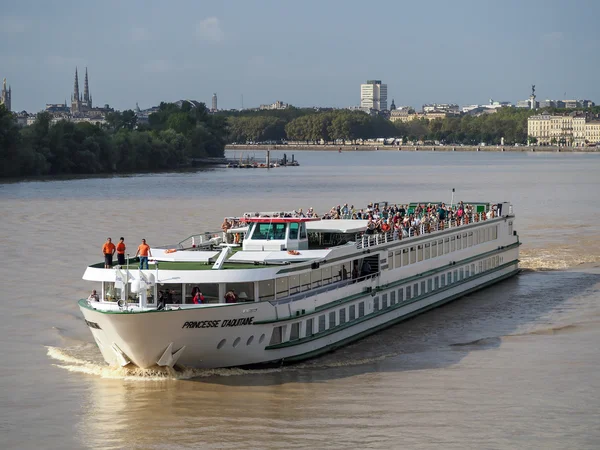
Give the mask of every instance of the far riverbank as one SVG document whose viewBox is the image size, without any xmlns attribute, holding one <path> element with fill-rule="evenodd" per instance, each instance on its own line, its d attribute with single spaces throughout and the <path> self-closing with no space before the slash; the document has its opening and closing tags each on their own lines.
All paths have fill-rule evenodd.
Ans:
<svg viewBox="0 0 600 450">
<path fill-rule="evenodd" d="M 597 147 L 568 147 L 546 146 L 463 146 L 456 145 L 454 146 L 408 145 L 395 146 L 389 145 L 320 145 L 286 144 L 288 145 L 226 145 L 225 150 L 258 150 L 301 151 L 305 150 L 310 151 L 349 151 L 442 151 L 446 152 L 457 151 L 465 152 L 469 151 L 474 152 L 480 151 L 485 152 L 552 152 L 579 153 L 600 153 Z"/>
</svg>

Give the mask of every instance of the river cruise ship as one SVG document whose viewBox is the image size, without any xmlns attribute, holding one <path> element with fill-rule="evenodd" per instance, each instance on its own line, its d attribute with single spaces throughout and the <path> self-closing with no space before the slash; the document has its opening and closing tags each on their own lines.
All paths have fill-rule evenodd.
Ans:
<svg viewBox="0 0 600 450">
<path fill-rule="evenodd" d="M 175 245 L 152 248 L 149 269 L 140 270 L 137 258 L 128 259 L 126 265 L 105 268 L 103 262 L 88 266 L 82 278 L 93 283 L 100 295 L 78 301 L 81 311 L 105 360 L 111 365 L 148 367 L 177 365 L 202 368 L 226 367 L 298 361 L 325 353 L 406 319 L 503 280 L 518 273 L 519 242 L 512 207 L 509 203 L 472 203 L 467 212 L 450 220 L 414 221 L 407 226 L 379 232 L 372 231 L 371 220 L 307 218 L 295 213 L 244 213 L 240 226 L 222 232 L 194 235 Z M 406 217 L 421 204 L 407 204 Z"/>
</svg>

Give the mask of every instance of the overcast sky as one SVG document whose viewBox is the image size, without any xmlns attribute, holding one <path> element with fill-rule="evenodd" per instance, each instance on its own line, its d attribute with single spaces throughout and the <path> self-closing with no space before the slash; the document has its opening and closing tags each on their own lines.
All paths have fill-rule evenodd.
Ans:
<svg viewBox="0 0 600 450">
<path fill-rule="evenodd" d="M 298 106 L 350 106 L 359 104 L 360 84 L 368 79 L 380 79 L 388 85 L 388 101 L 417 107 L 428 102 L 468 104 L 485 103 L 490 99 L 515 102 L 528 97 L 531 84 L 536 84 L 538 99 L 586 98 L 600 103 L 600 0 L 555 1 L 551 0 L 438 1 L 268 0 L 213 1 L 187 0 L 54 1 L 2 0 L 0 20 L 0 77 L 6 77 L 13 90 L 12 110 L 39 111 L 47 103 L 70 101 L 76 65 L 80 70 L 80 88 L 83 92 L 83 72 L 88 66 L 91 92 L 96 105 L 109 104 L 118 109 L 153 106 L 164 100 L 195 99 L 209 104 L 213 91 L 218 94 L 220 109 L 240 108 L 242 96 L 244 108 L 280 100 Z"/>
</svg>

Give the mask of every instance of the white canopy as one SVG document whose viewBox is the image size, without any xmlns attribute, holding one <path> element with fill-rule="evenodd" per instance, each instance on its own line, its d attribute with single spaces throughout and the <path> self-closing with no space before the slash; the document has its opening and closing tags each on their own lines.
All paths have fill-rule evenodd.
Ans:
<svg viewBox="0 0 600 450">
<path fill-rule="evenodd" d="M 214 258 L 221 252 L 215 251 L 178 250 L 174 252 L 167 253 L 168 249 L 158 249 L 152 248 L 151 251 L 152 257 L 149 259 L 153 260 L 171 262 L 208 262 L 210 258 Z"/>
<path fill-rule="evenodd" d="M 229 258 L 228 262 L 251 262 L 255 261 L 262 262 L 271 262 L 302 261 L 320 259 L 325 259 L 330 252 L 330 250 L 299 250 L 297 255 L 288 253 L 287 251 L 243 251 L 237 252 Z"/>
<path fill-rule="evenodd" d="M 367 220 L 347 219 L 342 220 L 324 220 L 307 222 L 306 227 L 308 232 L 335 233 L 358 233 L 366 230 L 367 226 Z"/>
</svg>

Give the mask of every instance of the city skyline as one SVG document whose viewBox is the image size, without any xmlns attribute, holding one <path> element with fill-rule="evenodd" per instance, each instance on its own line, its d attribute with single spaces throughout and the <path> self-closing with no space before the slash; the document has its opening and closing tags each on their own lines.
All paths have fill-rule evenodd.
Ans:
<svg viewBox="0 0 600 450">
<path fill-rule="evenodd" d="M 194 99 L 211 106 L 212 93 L 219 92 L 219 109 L 240 109 L 242 95 L 245 107 L 254 107 L 280 99 L 294 106 L 358 107 L 357 87 L 367 79 L 382 79 L 388 86 L 388 98 L 398 105 L 418 106 L 428 103 L 482 104 L 490 98 L 514 103 L 527 97 L 531 83 L 538 85 L 538 99 L 600 99 L 600 89 L 594 77 L 599 63 L 594 56 L 600 48 L 600 33 L 593 22 L 600 5 L 584 0 L 575 7 L 557 1 L 505 2 L 500 4 L 466 1 L 450 4 L 435 2 L 424 5 L 402 5 L 387 1 L 377 3 L 390 23 L 363 21 L 362 3 L 332 1 L 291 4 L 268 1 L 249 3 L 235 1 L 203 6 L 190 1 L 176 2 L 177 8 L 158 2 L 108 2 L 101 4 L 61 3 L 55 6 L 38 1 L 8 1 L 4 3 L 0 27 L 0 78 L 7 77 L 13 89 L 12 111 L 39 111 L 48 103 L 60 103 L 72 93 L 74 67 L 88 67 L 93 76 L 95 97 L 117 109 L 133 109 L 137 101 L 144 109 L 165 100 Z"/>
</svg>

